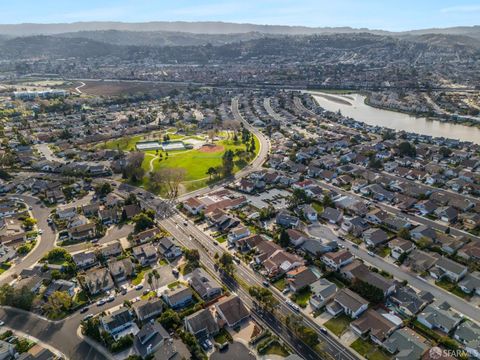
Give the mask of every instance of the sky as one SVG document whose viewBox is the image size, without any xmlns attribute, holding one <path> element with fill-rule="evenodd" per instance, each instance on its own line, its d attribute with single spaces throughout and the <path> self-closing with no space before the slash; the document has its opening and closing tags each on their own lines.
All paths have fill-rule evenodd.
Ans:
<svg viewBox="0 0 480 360">
<path fill-rule="evenodd" d="M 299 25 L 317 27 L 332 27 L 345 26 L 396 31 L 440 27 L 480 25 L 480 0 L 356 0 L 225 0 L 221 1 L 217 0 L 0 0 L 0 23 L 9 24 L 29 22 L 36 23 L 59 23 L 83 21 L 115 21 L 134 22 L 157 21 L 219 21 L 241 23 L 284 25 Z"/>
</svg>

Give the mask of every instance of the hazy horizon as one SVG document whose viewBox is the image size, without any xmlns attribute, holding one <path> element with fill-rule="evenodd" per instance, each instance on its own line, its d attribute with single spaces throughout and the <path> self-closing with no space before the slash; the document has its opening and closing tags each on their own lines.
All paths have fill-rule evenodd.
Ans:
<svg viewBox="0 0 480 360">
<path fill-rule="evenodd" d="M 222 22 L 240 24 L 299 26 L 314 27 L 340 27 L 367 28 L 373 30 L 398 31 L 478 25 L 480 16 L 480 2 L 468 0 L 459 2 L 449 0 L 435 1 L 429 0 L 420 2 L 411 0 L 389 2 L 387 7 L 384 2 L 376 0 L 357 1 L 341 0 L 334 2 L 319 0 L 311 0 L 295 1 L 291 0 L 231 1 L 206 0 L 199 3 L 193 0 L 186 0 L 174 3 L 161 1 L 139 0 L 106 0 L 101 2 L 90 0 L 75 3 L 55 0 L 48 0 L 41 2 L 26 0 L 20 3 L 10 2 L 2 5 L 2 11 L 0 15 L 0 24 L 7 25 L 30 24 L 59 24 L 81 22 L 121 22 L 130 23 L 183 21 L 188 22 Z"/>
</svg>

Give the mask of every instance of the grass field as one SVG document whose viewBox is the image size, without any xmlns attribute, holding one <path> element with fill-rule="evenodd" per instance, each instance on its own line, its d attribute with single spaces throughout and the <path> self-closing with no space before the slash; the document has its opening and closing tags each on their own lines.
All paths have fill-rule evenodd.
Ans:
<svg viewBox="0 0 480 360">
<path fill-rule="evenodd" d="M 218 135 L 224 139 L 214 142 L 219 147 L 218 151 L 210 152 L 203 151 L 202 149 L 188 149 L 168 152 L 168 158 L 166 152 L 161 151 L 145 151 L 145 156 L 142 166 L 146 174 L 142 182 L 136 185 L 149 188 L 149 172 L 165 168 L 182 168 L 186 169 L 186 175 L 181 187 L 181 192 L 190 192 L 204 187 L 215 181 L 215 179 L 211 179 L 206 173 L 210 167 L 220 167 L 222 164 L 222 157 L 227 150 L 233 151 L 246 149 L 245 145 L 239 141 L 235 142 L 224 132 Z M 134 151 L 137 142 L 147 140 L 152 141 L 156 140 L 161 141 L 165 132 L 154 132 L 152 133 L 132 136 L 108 141 L 96 146 L 100 148 L 111 149 L 119 149 L 125 151 Z M 198 134 L 185 136 L 174 133 L 176 129 L 172 129 L 167 132 L 171 140 L 177 140 L 197 142 L 205 139 L 205 135 Z M 254 137 L 256 153 L 242 161 L 237 157 L 234 158 L 234 173 L 237 172 L 247 165 L 259 152 L 260 144 L 258 138 Z"/>
<path fill-rule="evenodd" d="M 387 360 L 391 358 L 371 343 L 369 341 L 359 338 L 353 342 L 350 346 L 353 349 L 368 360 Z"/>
<path fill-rule="evenodd" d="M 327 328 L 331 331 L 336 335 L 340 337 L 347 328 L 352 320 L 347 316 L 343 314 L 340 315 L 327 321 L 324 325 Z"/>
</svg>

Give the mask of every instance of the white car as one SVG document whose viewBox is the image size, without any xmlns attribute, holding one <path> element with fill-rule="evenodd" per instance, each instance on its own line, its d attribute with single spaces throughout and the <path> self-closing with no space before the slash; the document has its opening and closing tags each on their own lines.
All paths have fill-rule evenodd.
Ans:
<svg viewBox="0 0 480 360">
<path fill-rule="evenodd" d="M 373 257 L 375 256 L 375 253 L 371 251 L 366 252 L 369 253 L 367 254 Z"/>
<path fill-rule="evenodd" d="M 97 303 L 96 302 L 97 306 L 102 306 L 106 303 L 105 299 L 100 299 Z"/>
<path fill-rule="evenodd" d="M 3 326 L 5 324 L 4 321 L 0 321 L 0 326 Z"/>
<path fill-rule="evenodd" d="M 141 290 L 143 288 L 143 284 L 140 284 L 136 286 L 135 289 L 136 290 Z"/>
</svg>

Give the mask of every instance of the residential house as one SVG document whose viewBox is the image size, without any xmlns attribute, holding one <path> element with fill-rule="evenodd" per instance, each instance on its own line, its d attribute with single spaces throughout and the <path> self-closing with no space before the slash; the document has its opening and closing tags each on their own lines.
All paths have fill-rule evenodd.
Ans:
<svg viewBox="0 0 480 360">
<path fill-rule="evenodd" d="M 223 291 L 222 286 L 209 275 L 204 269 L 200 268 L 196 268 L 191 274 L 189 281 L 190 286 L 196 291 L 203 300 L 210 300 L 217 297 L 221 295 Z"/>
<path fill-rule="evenodd" d="M 92 296 L 102 292 L 107 291 L 113 288 L 114 284 L 112 279 L 108 270 L 104 268 L 95 268 L 88 270 L 85 274 L 85 285 Z"/>
<path fill-rule="evenodd" d="M 437 261 L 440 257 L 440 255 L 433 253 L 429 253 L 422 251 L 418 249 L 414 249 L 409 255 L 407 259 L 406 264 L 414 271 L 418 273 L 423 273 L 427 271 L 434 266 Z"/>
<path fill-rule="evenodd" d="M 143 244 L 152 240 L 156 238 L 156 237 L 160 232 L 161 231 L 157 228 L 151 228 L 153 229 L 148 229 L 136 234 L 132 237 L 132 241 L 137 244 Z"/>
<path fill-rule="evenodd" d="M 358 318 L 349 324 L 352 331 L 363 338 L 369 337 L 376 344 L 380 345 L 399 327 L 403 324 L 401 319 L 392 314 L 381 312 L 371 309 L 369 309 Z"/>
<path fill-rule="evenodd" d="M 235 243 L 236 241 L 249 236 L 251 235 L 250 229 L 248 227 L 244 226 L 240 226 L 231 230 L 230 231 L 227 237 L 228 238 L 228 242 L 231 244 Z"/>
<path fill-rule="evenodd" d="M 105 258 L 116 257 L 121 255 L 123 250 L 121 245 L 119 241 L 114 241 L 107 244 L 105 244 L 101 247 L 99 251 L 101 255 Z"/>
<path fill-rule="evenodd" d="M 216 312 L 219 317 L 227 326 L 231 328 L 235 327 L 240 324 L 250 316 L 250 313 L 243 303 L 241 299 L 237 296 L 231 296 L 215 304 Z"/>
<path fill-rule="evenodd" d="M 344 249 L 337 252 L 328 252 L 324 254 L 321 258 L 322 261 L 329 267 L 337 271 L 342 267 L 346 265 L 351 263 L 354 259 L 354 256 L 346 249 Z"/>
<path fill-rule="evenodd" d="M 301 245 L 307 240 L 308 240 L 308 236 L 302 232 L 296 229 L 287 229 L 286 231 L 293 246 L 297 247 Z"/>
<path fill-rule="evenodd" d="M 430 271 L 430 275 L 436 279 L 440 280 L 446 277 L 452 282 L 456 283 L 464 277 L 467 272 L 467 267 L 445 257 L 441 257 L 435 264 L 433 268 Z"/>
<path fill-rule="evenodd" d="M 122 211 L 122 218 L 126 220 L 130 220 L 135 216 L 141 213 L 141 209 L 138 205 L 134 204 L 128 204 L 130 205 L 125 205 Z"/>
<path fill-rule="evenodd" d="M 160 298 L 152 297 L 148 299 L 143 299 L 132 304 L 132 309 L 139 321 L 144 322 L 157 317 L 163 312 L 163 303 Z"/>
<path fill-rule="evenodd" d="M 319 310 L 333 298 L 334 298 L 338 290 L 336 285 L 325 278 L 321 278 L 314 282 L 315 283 L 310 284 L 311 296 L 309 300 L 310 305 L 316 310 Z"/>
<path fill-rule="evenodd" d="M 348 218 L 344 218 L 341 227 L 341 229 L 357 237 L 360 237 L 364 231 L 366 231 L 370 226 L 364 218 L 357 216 L 358 217 Z"/>
<path fill-rule="evenodd" d="M 422 355 L 426 352 L 429 347 L 424 343 L 425 339 L 412 330 L 408 328 L 403 328 L 395 331 L 389 338 L 384 341 L 383 346 L 387 351 L 393 355 L 395 360 L 405 360 L 420 359 Z"/>
<path fill-rule="evenodd" d="M 303 206 L 302 211 L 302 212 L 304 216 L 308 221 L 313 222 L 317 221 L 318 214 L 316 210 L 310 205 L 306 204 L 308 205 Z"/>
<path fill-rule="evenodd" d="M 112 277 L 117 284 L 123 281 L 130 277 L 134 276 L 135 270 L 134 266 L 132 262 L 129 258 L 118 260 L 110 260 L 108 263 L 108 268 Z"/>
<path fill-rule="evenodd" d="M 171 238 L 167 237 L 164 237 L 159 240 L 158 247 L 158 251 L 163 258 L 168 259 L 174 259 L 182 255 L 182 251 L 180 247 L 174 244 L 174 243 Z"/>
<path fill-rule="evenodd" d="M 461 290 L 468 294 L 470 294 L 474 293 L 478 295 L 480 295 L 480 272 L 476 271 L 475 271 L 471 273 L 467 273 L 464 277 L 458 284 Z"/>
<path fill-rule="evenodd" d="M 433 301 L 433 296 L 428 292 L 423 291 L 418 293 L 412 288 L 408 286 L 398 288 L 394 293 L 393 292 L 390 296 L 389 300 L 393 303 L 400 314 L 410 317 L 414 316 L 422 310 L 430 303 Z"/>
<path fill-rule="evenodd" d="M 411 241 L 400 238 L 394 238 L 394 239 L 388 242 L 388 246 L 391 250 L 390 254 L 393 258 L 398 260 L 402 255 L 407 254 L 408 254 L 415 249 L 415 244 Z"/>
<path fill-rule="evenodd" d="M 471 356 L 475 358 L 480 358 L 480 327 L 475 323 L 471 321 L 467 320 L 459 325 L 455 331 L 453 337 L 458 341 L 464 346 L 466 352 Z"/>
<path fill-rule="evenodd" d="M 434 305 L 428 305 L 422 312 L 417 315 L 417 321 L 424 325 L 430 329 L 435 330 L 439 330 L 447 334 L 454 330 L 458 324 L 462 321 L 462 317 L 457 313 L 453 311 L 444 303 L 438 306 Z"/>
<path fill-rule="evenodd" d="M 68 234 L 70 238 L 71 239 L 77 241 L 81 241 L 94 238 L 96 235 L 96 227 L 94 223 L 88 223 L 86 224 L 85 224 L 73 227 L 68 230 Z"/>
<path fill-rule="evenodd" d="M 359 317 L 363 312 L 367 310 L 369 302 L 361 297 L 361 296 L 346 288 L 345 288 L 338 291 L 332 302 L 327 305 L 326 308 L 329 313 L 334 316 L 344 313 L 348 316 L 354 319 Z"/>
<path fill-rule="evenodd" d="M 291 270 L 286 274 L 287 284 L 291 291 L 296 293 L 302 291 L 308 287 L 318 279 L 318 277 L 309 267 L 302 266 L 295 269 Z"/>
<path fill-rule="evenodd" d="M 143 266 L 155 263 L 157 260 L 157 253 L 156 249 L 153 245 L 149 244 L 144 244 L 135 247 L 132 249 L 132 253 L 136 260 Z"/>
<path fill-rule="evenodd" d="M 111 335 L 115 337 L 115 335 L 130 327 L 134 324 L 134 319 L 129 309 L 123 307 L 114 311 L 110 314 L 101 317 L 101 324 L 104 330 Z"/>
<path fill-rule="evenodd" d="M 287 212 L 283 210 L 277 214 L 276 219 L 276 223 L 281 226 L 289 228 L 292 227 L 296 227 L 298 226 L 300 221 L 299 221 L 298 217 L 291 215 Z"/>
<path fill-rule="evenodd" d="M 133 346 L 137 354 L 139 354 L 141 358 L 148 358 L 153 355 L 153 359 L 157 359 L 157 358 L 169 360 L 176 359 L 176 355 L 178 354 L 168 333 L 159 322 L 149 322 L 142 327 L 134 337 Z"/>
<path fill-rule="evenodd" d="M 201 202 L 201 201 L 194 197 L 190 197 L 185 201 L 183 202 L 183 206 L 189 213 L 193 215 L 197 215 L 205 208 L 205 204 Z"/>
<path fill-rule="evenodd" d="M 340 270 L 341 274 L 347 279 L 352 282 L 359 280 L 363 282 L 367 283 L 383 292 L 384 296 L 388 296 L 395 291 L 395 282 L 382 276 L 377 273 L 373 272 L 363 263 L 358 259 L 347 265 Z"/>
<path fill-rule="evenodd" d="M 193 300 L 193 294 L 190 288 L 183 285 L 179 285 L 173 288 L 166 289 L 162 295 L 163 300 L 173 309 L 180 309 L 185 307 L 189 305 Z"/>
<path fill-rule="evenodd" d="M 103 209 L 98 212 L 100 221 L 104 224 L 106 225 L 115 224 L 119 222 L 119 218 L 117 208 L 115 207 L 110 207 L 112 208 L 107 208 Z"/>
<path fill-rule="evenodd" d="M 362 235 L 363 240 L 368 247 L 375 247 L 386 242 L 388 239 L 388 235 L 384 230 L 377 228 L 370 228 L 365 231 Z"/>
<path fill-rule="evenodd" d="M 339 224 L 341 221 L 343 216 L 342 212 L 336 209 L 330 207 L 326 207 L 320 216 L 321 216 L 321 218 L 328 222 L 332 224 Z"/>
<path fill-rule="evenodd" d="M 184 318 L 184 322 L 185 330 L 189 332 L 195 336 L 200 341 L 204 341 L 204 340 L 216 335 L 219 331 L 219 327 L 209 308 L 206 308 L 198 311 Z"/>
<path fill-rule="evenodd" d="M 70 281 L 68 281 L 63 279 L 59 279 L 57 280 L 53 280 L 48 286 L 43 295 L 45 299 L 48 299 L 53 293 L 57 291 L 61 292 L 65 292 L 71 297 L 73 297 L 75 293 L 76 284 Z"/>
</svg>

